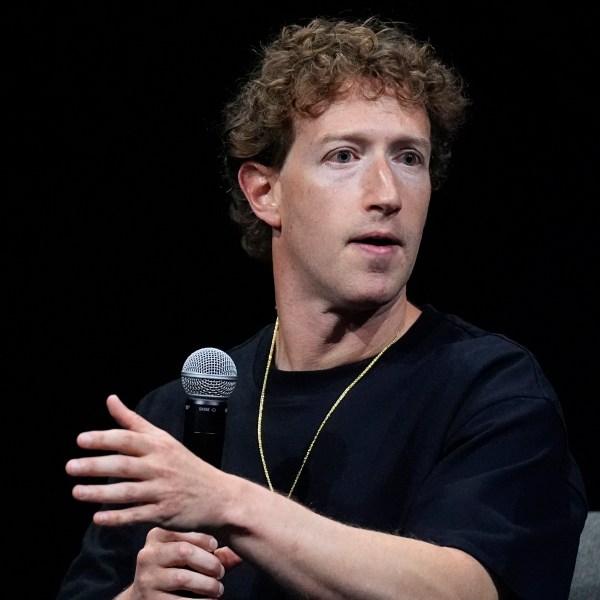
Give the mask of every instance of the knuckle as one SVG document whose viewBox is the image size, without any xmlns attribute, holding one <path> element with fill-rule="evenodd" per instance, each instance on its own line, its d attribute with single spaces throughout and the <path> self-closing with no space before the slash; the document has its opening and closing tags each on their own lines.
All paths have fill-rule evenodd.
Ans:
<svg viewBox="0 0 600 600">
<path fill-rule="evenodd" d="M 176 543 L 176 551 L 178 556 L 183 559 L 186 564 L 187 564 L 189 560 L 195 554 L 195 549 L 192 545 L 185 541 L 181 541 Z"/>
</svg>

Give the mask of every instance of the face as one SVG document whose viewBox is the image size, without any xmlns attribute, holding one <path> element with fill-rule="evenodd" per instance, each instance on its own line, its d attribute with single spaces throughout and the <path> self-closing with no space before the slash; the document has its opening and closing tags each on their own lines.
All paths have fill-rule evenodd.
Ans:
<svg viewBox="0 0 600 600">
<path fill-rule="evenodd" d="M 431 191 L 429 172 L 430 149 L 430 124 L 424 108 L 402 108 L 393 96 L 385 95 L 374 102 L 355 92 L 335 102 L 318 118 L 302 118 L 296 122 L 296 137 L 282 170 L 273 177 L 271 193 L 277 216 L 273 245 L 273 263 L 276 289 L 293 302 L 311 302 L 323 311 L 335 311 L 373 309 L 393 302 L 400 297 L 414 266 L 426 219 Z"/>
</svg>

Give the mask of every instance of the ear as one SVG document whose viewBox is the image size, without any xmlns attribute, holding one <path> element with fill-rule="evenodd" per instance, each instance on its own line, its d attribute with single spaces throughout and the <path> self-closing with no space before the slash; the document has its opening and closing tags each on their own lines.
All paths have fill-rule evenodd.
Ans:
<svg viewBox="0 0 600 600">
<path fill-rule="evenodd" d="M 273 228 L 280 228 L 281 223 L 277 203 L 275 197 L 275 190 L 274 185 L 276 178 L 276 173 L 271 169 L 257 162 L 248 161 L 242 164 L 238 172 L 238 182 L 252 209 L 259 219 L 263 220 Z"/>
</svg>

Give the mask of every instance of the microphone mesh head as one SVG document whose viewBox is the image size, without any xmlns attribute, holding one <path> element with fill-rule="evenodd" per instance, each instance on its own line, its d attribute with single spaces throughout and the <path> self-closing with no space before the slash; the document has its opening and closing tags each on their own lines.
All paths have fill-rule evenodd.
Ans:
<svg viewBox="0 0 600 600">
<path fill-rule="evenodd" d="M 208 347 L 193 352 L 186 360 L 183 366 L 181 376 L 183 387 L 188 396 L 202 398 L 228 398 L 235 387 L 237 378 L 237 369 L 231 357 L 220 349 Z"/>
</svg>

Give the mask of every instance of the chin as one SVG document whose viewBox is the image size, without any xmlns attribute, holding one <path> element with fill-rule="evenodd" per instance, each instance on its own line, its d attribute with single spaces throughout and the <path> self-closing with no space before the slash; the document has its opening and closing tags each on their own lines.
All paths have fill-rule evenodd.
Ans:
<svg viewBox="0 0 600 600">
<path fill-rule="evenodd" d="M 382 294 L 380 295 L 364 295 L 351 299 L 347 299 L 342 308 L 342 311 L 353 312 L 367 312 L 371 313 L 380 309 L 392 303 L 398 296 L 398 294 Z"/>
</svg>

